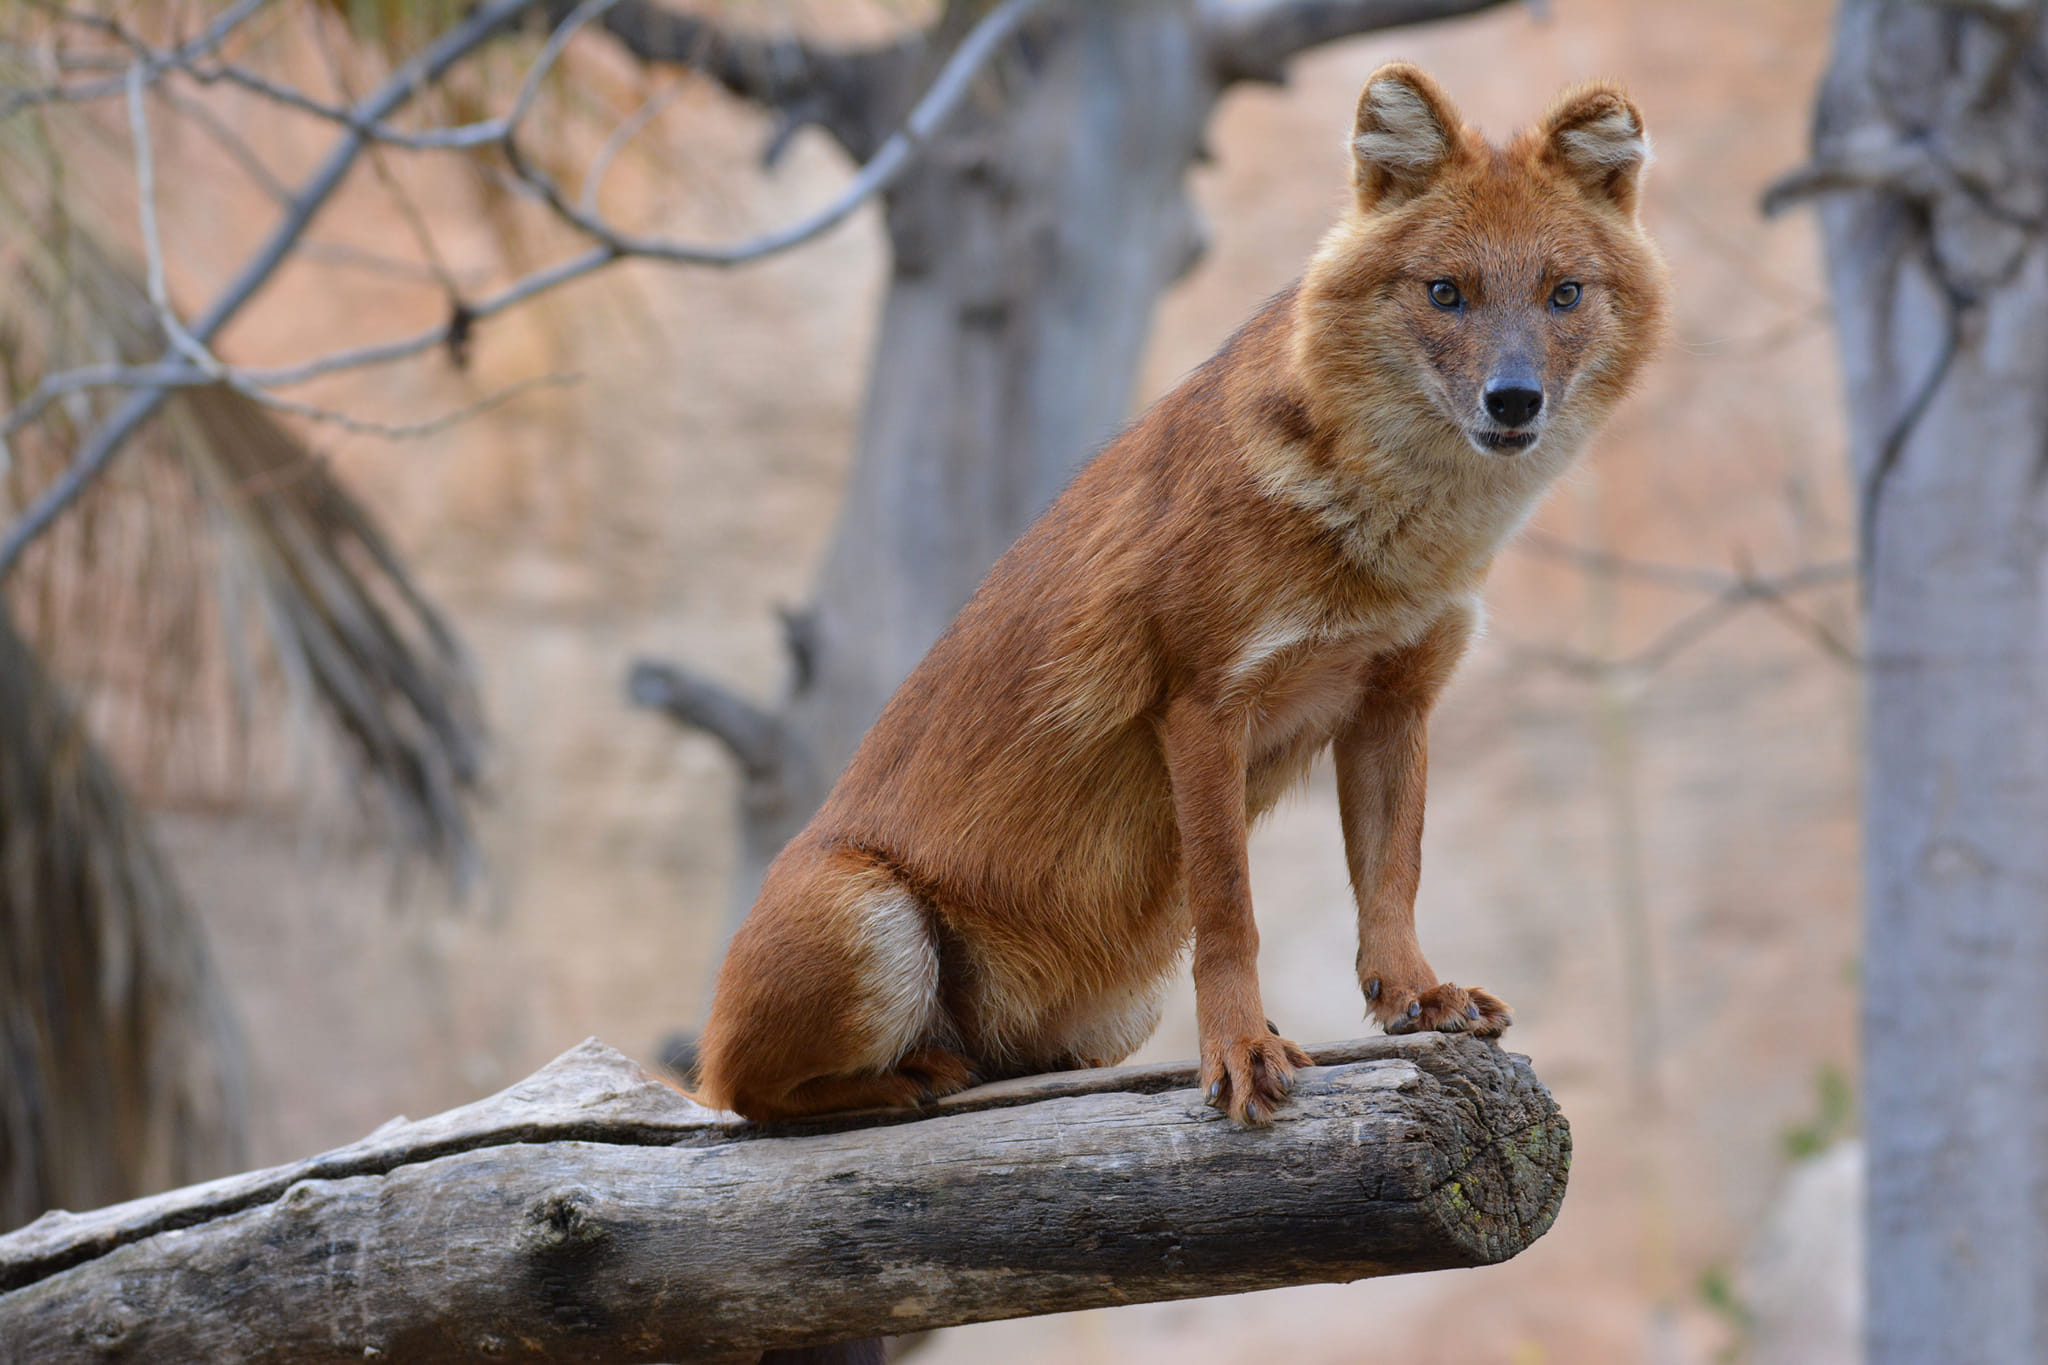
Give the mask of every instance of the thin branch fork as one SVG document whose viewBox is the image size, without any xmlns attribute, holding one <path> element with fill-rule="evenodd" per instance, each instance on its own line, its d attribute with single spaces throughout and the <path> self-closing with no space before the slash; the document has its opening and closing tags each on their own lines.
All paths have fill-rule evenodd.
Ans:
<svg viewBox="0 0 2048 1365">
<path fill-rule="evenodd" d="M 328 1155 L 86 1214 L 53 1213 L 0 1240 L 0 1357 L 57 1365 L 123 1356 L 169 1365 L 218 1360 L 365 1361 L 687 1361 L 1006 1317 L 1497 1262 L 1518 1253 L 1549 1228 L 1565 1191 L 1570 1129 L 1524 1060 L 1478 1039 L 1433 1033 L 1325 1046 L 1270 1129 L 1238 1129 L 1202 1102 L 1191 1062 L 1031 1077 L 971 1089 L 918 1111 L 873 1112 L 763 1128 L 695 1105 L 594 1040 L 489 1100 L 416 1123 L 397 1122 Z"/>
<path fill-rule="evenodd" d="M 1580 678 L 1638 680 L 1660 669 L 1748 605 L 1763 605 L 1835 660 L 1853 668 L 1862 663 L 1855 650 L 1818 621 L 1793 607 L 1789 599 L 1801 593 L 1856 580 L 1858 569 L 1853 561 L 1812 563 L 1775 575 L 1762 575 L 1745 568 L 1729 573 L 1636 560 L 1533 534 L 1523 547 L 1541 556 L 1575 565 L 1590 574 L 1708 593 L 1708 600 L 1677 618 L 1645 646 L 1617 659 L 1524 643 L 1514 646 L 1518 651 Z"/>
<path fill-rule="evenodd" d="M 118 24 L 98 16 L 66 16 L 91 23 L 121 40 L 144 58 L 146 82 L 152 83 L 168 70 L 184 68 L 217 49 L 244 23 L 272 0 L 238 0 L 194 38 L 167 51 L 154 53 L 132 38 Z M 124 73 L 74 85 L 58 84 L 41 88 L 10 91 L 0 98 L 0 121 L 35 105 L 63 102 L 85 102 L 123 95 L 129 83 L 125 62 L 119 64 Z"/>
</svg>

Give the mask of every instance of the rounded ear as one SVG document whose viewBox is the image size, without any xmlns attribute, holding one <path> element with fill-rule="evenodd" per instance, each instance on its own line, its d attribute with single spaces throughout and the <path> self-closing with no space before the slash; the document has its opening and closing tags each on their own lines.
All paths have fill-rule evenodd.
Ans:
<svg viewBox="0 0 2048 1365">
<path fill-rule="evenodd" d="M 1598 85 L 1571 90 L 1561 97 L 1539 127 L 1543 160 L 1564 173 L 1590 195 L 1610 201 L 1625 215 L 1634 216 L 1641 174 L 1652 158 L 1640 111 L 1617 87 Z"/>
<path fill-rule="evenodd" d="M 1388 208 L 1423 193 L 1460 152 L 1463 121 L 1435 81 L 1418 67 L 1405 63 L 1390 63 L 1373 72 L 1360 94 L 1353 131 L 1354 180 L 1361 208 Z"/>
</svg>

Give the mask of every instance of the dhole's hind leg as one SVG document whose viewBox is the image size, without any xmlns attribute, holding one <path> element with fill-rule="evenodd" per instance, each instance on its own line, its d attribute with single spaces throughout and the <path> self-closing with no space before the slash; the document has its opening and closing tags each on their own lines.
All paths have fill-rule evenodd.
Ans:
<svg viewBox="0 0 2048 1365">
<path fill-rule="evenodd" d="M 702 1043 L 702 1099 L 760 1121 L 842 1110 L 914 1105 L 972 1084 L 970 1062 L 950 1044 L 954 1031 L 939 1002 L 939 961 L 927 908 L 886 870 L 850 850 L 791 849 L 772 869 L 760 900 L 736 936 L 724 967 Z"/>
<path fill-rule="evenodd" d="M 821 1113 L 876 1108 L 916 1107 L 975 1084 L 975 1075 L 965 1056 L 948 1048 L 933 1046 L 913 1051 L 887 1072 L 816 1077 L 793 1088 L 784 1102 L 740 1111 L 755 1119 L 788 1118 Z"/>
</svg>

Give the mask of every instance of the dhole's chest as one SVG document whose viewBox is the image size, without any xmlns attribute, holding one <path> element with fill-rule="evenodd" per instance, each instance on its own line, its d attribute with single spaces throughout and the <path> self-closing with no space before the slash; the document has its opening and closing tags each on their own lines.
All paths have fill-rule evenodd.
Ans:
<svg viewBox="0 0 2048 1365">
<path fill-rule="evenodd" d="M 1311 758 L 1359 708 L 1361 694 L 1370 684 L 1376 668 L 1416 640 L 1460 600 L 1430 598 L 1391 605 L 1362 619 L 1319 622 L 1315 628 L 1295 631 L 1292 638 L 1274 648 L 1286 625 L 1279 621 L 1268 623 L 1256 634 L 1238 661 L 1248 734 L 1247 757 L 1254 766 L 1306 747 Z"/>
</svg>

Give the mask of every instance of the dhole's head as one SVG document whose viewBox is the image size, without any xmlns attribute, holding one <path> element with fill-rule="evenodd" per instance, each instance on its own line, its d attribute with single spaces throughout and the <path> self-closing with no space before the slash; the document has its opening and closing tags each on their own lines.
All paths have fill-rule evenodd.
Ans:
<svg viewBox="0 0 2048 1365">
<path fill-rule="evenodd" d="M 1498 147 L 1465 124 L 1436 83 L 1414 66 L 1393 63 L 1374 73 L 1360 96 L 1352 138 L 1355 204 L 1319 250 L 1303 286 L 1308 320 L 1299 357 L 1327 399 L 1352 410 L 1345 416 L 1410 441 L 1420 433 L 1459 438 L 1485 458 L 1512 458 L 1543 443 L 1574 450 L 1624 391 L 1661 332 L 1664 307 L 1663 265 L 1636 220 L 1639 179 L 1650 156 L 1640 111 L 1616 88 L 1596 84 L 1566 92 L 1538 124 Z"/>
</svg>

